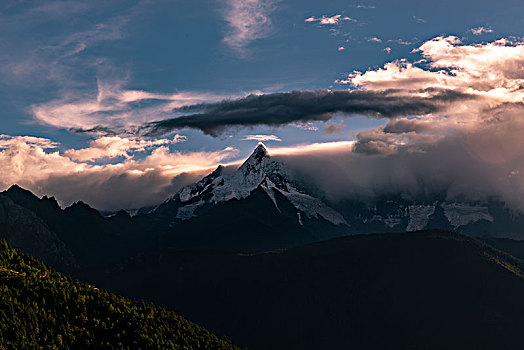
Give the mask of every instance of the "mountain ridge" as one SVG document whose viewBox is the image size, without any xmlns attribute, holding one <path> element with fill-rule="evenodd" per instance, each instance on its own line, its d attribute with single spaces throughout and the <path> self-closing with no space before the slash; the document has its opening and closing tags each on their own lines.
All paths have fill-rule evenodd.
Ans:
<svg viewBox="0 0 524 350">
<path fill-rule="evenodd" d="M 182 249 L 220 249 L 253 252 L 285 248 L 345 235 L 378 232 L 397 232 L 432 228 L 447 229 L 474 236 L 524 238 L 524 215 L 514 214 L 502 203 L 492 200 L 485 202 L 450 201 L 442 194 L 428 201 L 406 200 L 402 194 L 378 197 L 374 202 L 367 203 L 357 198 L 349 198 L 334 202 L 311 190 L 297 179 L 297 175 L 278 157 L 272 157 L 263 144 L 259 144 L 248 158 L 234 172 L 220 165 L 216 169 L 196 183 L 182 188 L 161 204 L 150 210 L 142 210 L 134 217 L 122 209 L 107 217 L 80 200 L 62 209 L 55 198 L 46 196 L 39 197 L 15 184 L 0 194 L 4 206 L 0 209 L 0 235 L 17 247 L 40 258 L 45 262 L 62 271 L 100 267 L 137 254 L 158 252 L 166 247 Z M 14 218 L 18 224 L 13 226 Z"/>
<path fill-rule="evenodd" d="M 278 210 L 273 190 L 281 192 L 297 209 L 297 221 L 301 223 L 301 216 L 315 219 L 319 216 L 335 225 L 347 225 L 346 221 L 342 215 L 327 205 L 322 200 L 313 197 L 295 188 L 289 178 L 288 172 L 283 163 L 272 158 L 264 145 L 260 143 L 252 153 L 232 175 L 222 175 L 223 166 L 219 165 L 214 171 L 195 184 L 183 188 L 164 203 L 171 201 L 179 201 L 176 217 L 183 220 L 193 217 L 196 209 L 208 203 L 215 204 L 233 199 L 241 199 L 250 195 L 254 190 L 260 186 L 272 200 Z"/>
<path fill-rule="evenodd" d="M 517 348 L 524 340 L 521 330 L 524 325 L 524 300 L 520 297 L 524 292 L 523 261 L 470 237 L 447 231 L 429 230 L 406 233 L 366 234 L 335 238 L 288 249 L 250 254 L 210 250 L 168 250 L 159 255 L 139 256 L 111 269 L 96 283 L 129 296 L 143 298 L 175 310 L 221 334 L 225 334 L 236 343 L 252 349 L 387 348 L 394 349 L 417 348 L 435 349 L 494 348 Z M 215 315 L 223 315 L 227 311 L 227 319 L 218 319 Z"/>
</svg>

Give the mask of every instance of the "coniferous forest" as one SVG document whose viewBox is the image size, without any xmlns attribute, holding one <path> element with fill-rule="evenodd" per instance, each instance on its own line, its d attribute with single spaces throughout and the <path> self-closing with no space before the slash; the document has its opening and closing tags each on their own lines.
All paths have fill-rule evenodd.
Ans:
<svg viewBox="0 0 524 350">
<path fill-rule="evenodd" d="M 133 301 L 107 292 L 90 285 L 76 281 L 49 268 L 37 260 L 10 247 L 4 240 L 0 240 L 0 348 L 15 349 L 105 348 L 112 349 L 237 349 L 230 342 L 219 338 L 210 332 L 174 313 L 142 301 Z"/>
</svg>

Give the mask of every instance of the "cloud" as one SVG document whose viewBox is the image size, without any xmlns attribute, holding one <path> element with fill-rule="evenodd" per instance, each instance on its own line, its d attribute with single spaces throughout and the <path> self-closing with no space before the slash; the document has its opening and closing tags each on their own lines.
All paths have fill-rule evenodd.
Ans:
<svg viewBox="0 0 524 350">
<path fill-rule="evenodd" d="M 399 90 L 383 91 L 379 92 L 354 90 L 355 91 L 339 90 L 296 91 L 261 95 L 252 95 L 236 100 L 227 100 L 215 103 L 191 105 L 175 109 L 174 113 L 181 116 L 147 124 L 141 128 L 140 133 L 149 136 L 166 134 L 178 129 L 189 128 L 198 129 L 209 135 L 218 136 L 228 128 L 235 127 L 246 127 L 258 125 L 278 126 L 315 121 L 328 121 L 338 113 L 345 116 L 364 115 L 373 118 L 391 118 L 408 115 L 422 115 L 439 111 L 453 101 L 471 98 L 468 94 L 460 93 L 451 90 L 433 89 L 432 90 L 420 91 L 420 95 L 412 95 L 406 96 Z"/>
<path fill-rule="evenodd" d="M 155 93 L 139 90 L 129 90 L 124 88 L 126 81 L 122 80 L 106 81 L 98 80 L 96 92 L 89 96 L 81 93 L 69 92 L 65 97 L 44 103 L 31 106 L 33 116 L 41 123 L 59 128 L 72 129 L 80 132 L 85 131 L 97 134 L 104 134 L 108 135 L 120 133 L 147 122 L 153 118 L 157 120 L 171 116 L 171 111 L 175 108 L 198 103 L 212 101 L 216 101 L 229 97 L 225 95 L 219 95 L 211 93 L 186 91 L 169 94 L 161 93 Z"/>
<path fill-rule="evenodd" d="M 414 42 L 407 41 L 403 39 L 399 38 L 400 39 L 393 39 L 386 41 L 388 42 L 392 42 L 396 43 L 400 45 L 404 45 L 406 46 L 414 44 L 412 43 Z"/>
<path fill-rule="evenodd" d="M 429 64 L 430 70 L 418 66 L 405 60 L 401 60 L 388 63 L 381 68 L 363 73 L 357 72 L 352 73 L 346 82 L 358 87 L 363 87 L 367 90 L 377 91 L 400 88 L 405 89 L 444 88 L 470 92 L 485 97 L 514 102 L 521 101 L 522 95 L 521 88 L 524 76 L 522 69 L 524 62 L 524 43 L 501 39 L 487 44 L 463 45 L 459 39 L 453 36 L 435 38 L 424 43 L 415 51 L 420 52 Z"/>
<path fill-rule="evenodd" d="M 304 186 L 314 184 L 313 189 L 334 203 L 349 198 L 370 201 L 389 195 L 401 196 L 407 199 L 427 201 L 433 201 L 436 195 L 444 195 L 447 200 L 485 200 L 489 198 L 495 198 L 505 201 L 509 207 L 518 210 L 524 210 L 524 182 L 519 173 L 523 171 L 522 158 L 517 162 L 495 166 L 487 166 L 485 161 L 475 153 L 469 152 L 469 141 L 461 135 L 444 139 L 429 147 L 423 152 L 398 152 L 374 154 L 370 153 L 355 152 L 356 144 L 343 144 L 335 143 L 328 147 L 309 148 L 303 152 L 296 152 L 292 150 L 281 152 L 269 151 L 284 161 L 296 174 L 297 179 L 306 179 Z M 387 150 L 389 145 L 384 146 Z"/>
<path fill-rule="evenodd" d="M 329 142 L 298 144 L 298 145 L 282 147 L 267 147 L 268 151 L 271 156 L 284 156 L 305 155 L 309 155 L 317 153 L 321 154 L 326 153 L 330 153 L 349 152 L 352 150 L 354 143 L 353 141 L 337 141 L 335 142 Z"/>
<path fill-rule="evenodd" d="M 349 75 L 347 80 L 339 81 L 367 91 L 383 92 L 400 88 L 406 95 L 419 96 L 421 89 L 445 89 L 460 93 L 466 93 L 476 98 L 452 102 L 440 111 L 429 113 L 416 119 L 392 118 L 383 130 L 375 130 L 376 144 L 386 142 L 392 145 L 386 151 L 398 150 L 398 146 L 403 143 L 409 145 L 415 139 L 405 140 L 406 135 L 412 133 L 432 142 L 444 137 L 458 133 L 473 133 L 483 128 L 498 128 L 507 123 L 514 124 L 516 130 L 520 127 L 516 116 L 522 109 L 524 74 L 522 68 L 524 64 L 524 44 L 503 39 L 490 43 L 470 45 L 464 45 L 457 37 L 437 37 L 422 44 L 416 51 L 421 53 L 424 58 L 426 67 L 402 60 L 387 63 L 383 67 L 365 72 L 354 72 Z M 364 143 L 372 145 L 367 135 Z"/>
<path fill-rule="evenodd" d="M 217 164 L 236 155 L 238 151 L 229 147 L 219 151 L 182 152 L 169 150 L 168 143 L 172 144 L 176 140 L 159 140 L 155 141 L 106 138 L 92 141 L 89 147 L 73 150 L 57 151 L 59 144 L 46 138 L 0 135 L 0 166 L 3 175 L 0 179 L 0 191 L 16 183 L 33 191 L 38 195 L 49 194 L 55 195 L 63 205 L 68 205 L 75 201 L 82 200 L 100 209 L 113 210 L 124 208 L 136 208 L 149 205 L 157 204 L 183 186 L 189 184 L 213 169 Z M 90 161 L 101 158 L 104 153 L 112 161 L 101 164 L 95 164 Z M 140 157 L 135 156 L 144 150 L 149 151 Z M 123 159 L 114 158 L 118 155 L 126 155 Z"/>
<path fill-rule="evenodd" d="M 265 38 L 271 34 L 272 24 L 270 16 L 277 8 L 279 0 L 225 0 L 226 4 L 226 9 L 223 14 L 226 21 L 228 23 L 229 29 L 224 39 L 225 43 L 239 54 L 244 55 L 246 47 L 255 40 Z"/>
<path fill-rule="evenodd" d="M 339 46 L 337 50 L 340 51 L 346 50 L 345 49 L 345 47 L 341 46 Z"/>
<path fill-rule="evenodd" d="M 372 38 L 368 38 L 367 41 L 370 42 L 375 42 L 380 43 L 383 41 L 380 38 L 376 37 L 370 37 Z"/>
<path fill-rule="evenodd" d="M 252 140 L 261 142 L 274 141 L 278 141 L 278 142 L 282 141 L 278 136 L 274 135 L 246 135 L 241 139 L 244 140 Z"/>
<path fill-rule="evenodd" d="M 412 16 L 413 20 L 418 23 L 427 23 L 427 20 L 424 19 L 416 16 Z"/>
<path fill-rule="evenodd" d="M 343 130 L 344 126 L 343 122 L 341 121 L 339 122 L 338 122 L 327 124 L 324 127 L 324 133 L 330 135 L 341 134 Z"/>
<path fill-rule="evenodd" d="M 494 31 L 490 28 L 486 28 L 482 26 L 480 26 L 476 28 L 471 28 L 470 31 L 473 34 L 478 36 L 479 35 L 485 34 L 487 33 L 491 33 Z"/>
<path fill-rule="evenodd" d="M 416 119 L 408 119 L 402 118 L 400 119 L 391 120 L 384 126 L 383 131 L 385 133 L 390 133 L 397 134 L 413 132 L 421 133 L 426 131 L 430 131 L 434 125 L 431 121 Z"/>
<path fill-rule="evenodd" d="M 113 208 L 154 202 L 190 177 L 179 175 L 185 172 L 205 172 L 236 154 L 234 149 L 226 149 L 214 152 L 173 152 L 162 137 L 178 129 L 193 128 L 214 136 L 231 129 L 261 125 L 277 126 L 290 125 L 306 128 L 315 127 L 312 122 L 358 115 L 384 119 L 384 126 L 359 131 L 352 140 L 341 143 L 302 145 L 269 149 L 272 154 L 282 158 L 297 172 L 307 174 L 327 197 L 334 201 L 353 196 L 372 199 L 384 194 L 401 194 L 406 197 L 430 199 L 437 193 L 444 193 L 451 201 L 462 197 L 478 200 L 494 197 L 504 200 L 510 207 L 524 210 L 524 53 L 524 43 L 506 38 L 480 44 L 468 44 L 453 36 L 439 36 L 421 44 L 414 53 L 424 58 L 412 63 L 406 59 L 396 60 L 364 72 L 352 72 L 336 83 L 347 85 L 348 90 L 297 91 L 252 95 L 231 99 L 216 98 L 216 102 L 206 103 L 206 99 L 191 101 L 172 101 L 164 95 L 125 89 L 114 85 L 100 86 L 96 97 L 72 100 L 74 106 L 60 111 L 54 121 L 55 125 L 69 122 L 66 117 L 85 102 L 84 124 L 107 131 L 117 122 L 123 125 L 138 125 L 133 137 L 118 135 L 91 144 L 86 152 L 58 151 L 60 145 L 50 140 L 27 136 L 11 137 L 3 135 L 0 139 L 0 167 L 6 176 L 1 179 L 3 187 L 16 181 L 40 193 L 56 193 L 67 200 L 87 199 L 99 207 Z M 118 119 L 119 114 L 129 113 L 136 102 L 146 103 L 150 111 L 162 110 L 162 119 L 151 122 L 151 118 L 131 113 Z M 114 157 L 105 160 L 106 164 L 94 164 L 92 160 L 107 144 Z M 153 189 L 134 199 L 125 186 L 138 193 L 145 188 Z M 158 144 L 151 144 L 153 137 L 161 137 Z M 161 104 L 161 108 L 153 103 L 159 95 Z M 180 104 L 168 109 L 167 103 Z M 179 176 L 177 182 L 172 182 L 173 176 Z"/>
<path fill-rule="evenodd" d="M 303 155 L 303 161 L 289 159 L 305 171 L 309 171 L 326 193 L 335 198 L 352 196 L 372 198 L 385 194 L 401 193 L 412 198 L 429 198 L 437 193 L 445 193 L 448 199 L 465 198 L 475 200 L 483 200 L 494 197 L 503 200 L 511 208 L 524 211 L 524 122 L 524 43 L 505 39 L 479 44 L 465 44 L 453 36 L 440 36 L 424 43 L 414 50 L 425 58 L 415 63 L 404 60 L 389 62 L 382 67 L 349 74 L 347 80 L 337 82 L 348 84 L 359 91 L 376 92 L 401 91 L 402 96 L 424 96 L 424 90 L 442 89 L 470 95 L 475 98 L 450 100 L 443 108 L 423 115 L 391 117 L 384 126 L 359 132 L 350 150 L 326 157 Z M 316 169 L 321 169 L 326 174 L 333 174 L 329 180 Z"/>
<path fill-rule="evenodd" d="M 187 137 L 177 134 L 172 140 L 166 139 L 157 139 L 151 140 L 122 138 L 117 136 L 107 137 L 101 137 L 91 141 L 88 148 L 80 149 L 73 149 L 65 151 L 64 155 L 74 160 L 83 162 L 96 160 L 104 158 L 114 158 L 122 156 L 126 158 L 132 158 L 131 153 L 139 152 L 143 152 L 154 147 L 172 144 L 185 141 Z"/>
<path fill-rule="evenodd" d="M 350 85 L 350 90 L 297 91 L 248 96 L 237 99 L 190 105 L 174 109 L 175 117 L 145 125 L 141 132 L 150 135 L 159 135 L 185 128 L 195 128 L 214 136 L 232 128 L 266 125 L 272 126 L 297 125 L 355 115 L 363 115 L 373 118 L 387 118 L 384 126 L 361 131 L 345 144 L 309 145 L 282 148 L 271 151 L 284 158 L 299 171 L 310 174 L 320 188 L 333 200 L 352 195 L 370 198 L 389 193 L 399 193 L 412 198 L 429 198 L 437 193 L 445 193 L 448 199 L 466 198 L 476 200 L 494 197 L 504 200 L 512 208 L 524 210 L 524 119 L 524 43 L 505 39 L 479 44 L 465 44 L 458 38 L 451 36 L 440 36 L 422 43 L 415 51 L 424 58 L 413 63 L 403 59 L 386 63 L 383 67 L 371 69 L 365 72 L 353 72 L 337 83 Z M 327 124 L 327 130 L 338 128 Z"/>
<path fill-rule="evenodd" d="M 355 20 L 347 16 L 344 16 L 340 14 L 329 17 L 324 15 L 323 16 L 318 18 L 313 16 L 309 17 L 310 18 L 305 19 L 305 22 L 317 22 L 322 25 L 335 25 L 345 21 L 349 21 L 354 22 Z"/>
<path fill-rule="evenodd" d="M 21 6 L 15 6 L 16 10 L 0 14 L 1 29 L 7 39 L 3 41 L 3 49 L 0 54 L 0 73 L 6 77 L 5 83 L 12 85 L 19 84 L 26 86 L 45 86 L 49 84 L 54 84 L 53 88 L 71 87 L 78 83 L 76 68 L 80 63 L 84 74 L 86 69 L 92 71 L 105 60 L 100 58 L 86 57 L 79 55 L 89 48 L 93 48 L 103 42 L 118 40 L 127 37 L 125 27 L 133 16 L 134 6 L 123 5 L 123 11 L 121 15 L 115 16 L 99 16 L 97 22 L 82 20 L 96 13 L 103 13 L 112 5 L 108 2 L 100 3 L 81 3 L 73 1 L 53 1 Z M 45 30 L 45 41 L 35 39 L 34 31 L 39 32 Z M 105 13 L 114 13 L 112 10 Z"/>
<path fill-rule="evenodd" d="M 74 1 L 48 1 L 44 3 L 40 3 L 35 7 L 29 9 L 29 12 L 39 16 L 50 16 L 60 18 L 65 16 L 69 16 L 73 14 L 83 13 L 90 9 L 88 3 L 81 3 Z"/>
<path fill-rule="evenodd" d="M 289 124 L 289 125 L 297 128 L 302 130 L 313 131 L 318 131 L 316 130 L 320 129 L 311 122 L 296 122 Z"/>
<path fill-rule="evenodd" d="M 6 149 L 18 144 L 23 143 L 33 147 L 37 147 L 43 149 L 53 149 L 58 148 L 60 144 L 45 138 L 36 137 L 32 136 L 13 136 L 2 134 L 0 134 L 0 150 Z"/>
<path fill-rule="evenodd" d="M 389 54 L 391 53 L 392 49 L 389 47 L 387 47 L 382 50 Z"/>
</svg>

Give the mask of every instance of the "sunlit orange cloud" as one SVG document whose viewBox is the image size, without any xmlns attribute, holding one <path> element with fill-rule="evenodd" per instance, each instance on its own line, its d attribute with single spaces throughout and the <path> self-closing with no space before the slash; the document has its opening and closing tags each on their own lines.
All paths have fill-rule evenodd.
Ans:
<svg viewBox="0 0 524 350">
<path fill-rule="evenodd" d="M 313 143 L 292 145 L 283 147 L 270 147 L 265 145 L 270 156 L 281 156 L 308 155 L 327 153 L 336 153 L 351 152 L 355 141 L 337 141 L 335 142 Z M 243 163 L 245 159 L 241 159 L 221 164 L 221 165 L 234 167 L 239 166 Z"/>
<path fill-rule="evenodd" d="M 56 151 L 59 144 L 46 138 L 26 137 L 11 137 L 7 135 L 0 135 L 0 168 L 2 172 L 0 179 L 0 191 L 14 184 L 18 184 L 40 195 L 54 195 L 66 206 L 73 201 L 82 200 L 96 207 L 103 209 L 134 208 L 158 203 L 181 186 L 190 183 L 213 169 L 221 162 L 237 155 L 238 151 L 230 147 L 216 151 L 185 152 L 171 151 L 164 140 L 132 140 L 121 138 L 105 138 L 93 141 L 89 147 L 76 150 Z M 94 164 L 90 161 L 104 156 L 105 147 L 110 147 L 105 156 L 109 158 L 125 154 L 124 159 L 107 164 Z M 151 148 L 151 153 L 141 159 L 134 159 L 134 153 Z M 190 173 L 178 184 L 174 182 L 174 177 L 184 173 Z"/>
<path fill-rule="evenodd" d="M 267 147 L 268 151 L 270 155 L 289 155 L 310 154 L 313 152 L 326 152 L 351 151 L 354 145 L 355 141 L 338 141 L 334 142 L 316 143 L 305 144 L 301 144 L 293 146 L 279 147 Z"/>
</svg>

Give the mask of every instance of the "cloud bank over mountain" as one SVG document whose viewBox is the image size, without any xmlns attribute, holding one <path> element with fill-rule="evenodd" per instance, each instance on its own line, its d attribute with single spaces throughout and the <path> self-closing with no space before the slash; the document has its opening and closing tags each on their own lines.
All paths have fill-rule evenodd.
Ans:
<svg viewBox="0 0 524 350">
<path fill-rule="evenodd" d="M 408 98 L 426 96 L 425 90 L 441 89 L 475 97 L 452 100 L 442 108 L 422 115 L 398 116 L 389 119 L 384 126 L 359 132 L 351 150 L 307 156 L 303 154 L 302 159 L 288 159 L 297 166 L 312 175 L 330 196 L 357 195 L 376 196 L 386 192 L 399 192 L 409 196 L 423 196 L 444 190 L 451 199 L 463 195 L 476 200 L 496 195 L 515 208 L 524 209 L 524 108 L 524 42 L 503 39 L 486 44 L 464 45 L 457 37 L 438 37 L 423 44 L 417 49 L 425 59 L 417 64 L 402 60 L 387 63 L 384 67 L 363 72 L 353 72 L 342 83 L 349 84 L 360 91 L 381 93 L 393 90 Z M 327 170 L 323 174 L 318 169 Z"/>
<path fill-rule="evenodd" d="M 0 166 L 2 173 L 0 180 L 0 191 L 15 183 L 31 190 L 40 195 L 55 195 L 63 205 L 68 205 L 75 201 L 82 200 L 100 209 L 137 208 L 158 203 L 180 188 L 195 181 L 214 168 L 216 164 L 236 155 L 237 151 L 231 147 L 219 151 L 181 152 L 170 150 L 169 146 L 178 143 L 181 139 L 180 135 L 171 139 L 141 140 L 116 137 L 103 137 L 92 141 L 87 148 L 59 150 L 59 144 L 48 139 L 35 137 L 14 137 L 0 134 Z"/>
<path fill-rule="evenodd" d="M 189 128 L 200 130 L 207 135 L 219 136 L 237 129 L 266 125 L 275 127 L 359 116 L 385 120 L 383 126 L 359 131 L 345 142 L 325 144 L 308 144 L 269 149 L 275 154 L 283 157 L 295 168 L 308 173 L 328 196 L 337 199 L 344 195 L 376 196 L 386 192 L 399 192 L 407 196 L 424 196 L 443 191 L 452 199 L 462 195 L 475 199 L 497 196 L 516 208 L 524 209 L 524 47 L 522 41 L 505 39 L 479 44 L 464 44 L 455 36 L 440 36 L 423 43 L 415 50 L 423 59 L 413 62 L 403 59 L 390 62 L 381 67 L 362 72 L 353 72 L 337 82 L 340 86 L 349 86 L 349 90 L 296 91 L 264 94 L 252 94 L 245 97 L 222 100 L 217 96 L 150 96 L 146 93 L 118 88 L 104 89 L 100 101 L 92 110 L 88 108 L 74 118 L 80 129 L 89 124 L 81 124 L 94 113 L 96 117 L 89 125 L 99 131 L 112 128 L 114 110 L 124 125 L 134 125 L 134 131 L 123 135 L 115 134 L 97 138 L 85 149 L 55 150 L 59 146 L 50 139 L 3 136 L 0 142 L 0 163 L 9 175 L 2 178 L 2 187 L 18 181 L 41 194 L 57 187 L 57 181 L 69 181 L 70 195 L 82 200 L 80 185 L 103 188 L 111 183 L 114 188 L 136 187 L 135 193 L 156 193 L 140 203 L 150 202 L 161 197 L 171 185 L 171 177 L 189 171 L 203 172 L 224 161 L 237 160 L 233 149 L 211 152 L 173 152 L 168 146 L 183 141 L 183 137 L 173 138 L 172 133 Z M 126 124 L 126 115 L 121 114 L 121 105 L 128 109 L 128 103 L 150 99 L 176 100 L 183 97 L 184 101 L 171 107 L 169 117 L 162 106 L 164 118 L 152 121 L 131 117 L 132 124 Z M 50 115 L 57 124 L 68 115 L 59 111 L 65 106 L 56 101 L 52 104 L 41 105 L 36 117 L 44 123 Z M 344 131 L 341 124 L 326 124 L 329 132 L 339 135 Z M 118 203 L 122 206 L 130 206 L 129 190 Z M 131 155 L 145 150 L 151 153 L 139 160 Z M 254 140 L 271 134 L 257 134 L 245 136 Z M 96 164 L 101 159 L 112 159 L 108 164 Z M 102 190 L 96 193 L 103 198 L 110 198 Z M 78 106 L 74 105 L 67 110 L 75 112 Z M 119 204 L 108 199 L 113 208 Z"/>
</svg>

